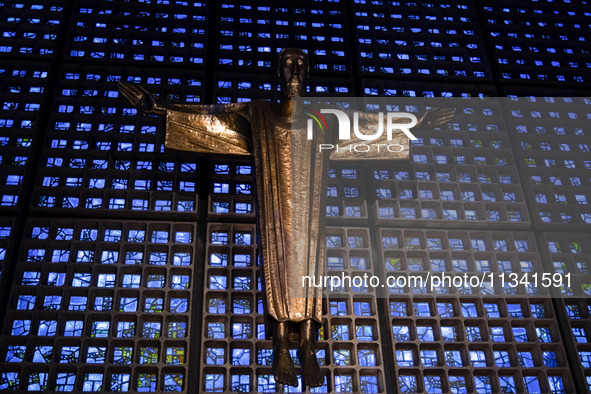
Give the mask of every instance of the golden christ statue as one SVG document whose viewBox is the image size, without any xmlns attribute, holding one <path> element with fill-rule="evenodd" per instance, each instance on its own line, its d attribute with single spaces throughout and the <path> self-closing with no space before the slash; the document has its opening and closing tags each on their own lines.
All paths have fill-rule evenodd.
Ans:
<svg viewBox="0 0 591 394">
<path fill-rule="evenodd" d="M 325 263 L 325 247 L 324 224 L 329 160 L 392 159 L 408 159 L 409 139 L 400 132 L 393 139 L 406 149 L 394 152 L 367 153 L 348 150 L 341 144 L 339 151 L 317 151 L 313 147 L 323 144 L 327 146 L 336 142 L 334 126 L 310 139 L 299 137 L 306 133 L 293 133 L 292 98 L 305 96 L 309 65 L 308 55 L 300 49 L 288 48 L 280 52 L 277 73 L 282 90 L 282 97 L 279 104 L 263 100 L 222 105 L 173 104 L 161 105 L 142 87 L 123 82 L 119 83 L 119 90 L 130 103 L 144 113 L 166 115 L 166 147 L 179 150 L 221 154 L 250 155 L 254 157 L 257 200 L 256 214 L 260 236 L 260 246 L 264 276 L 267 314 L 272 326 L 273 346 L 273 370 L 276 383 L 298 386 L 297 375 L 289 351 L 289 329 L 296 329 L 299 334 L 299 345 L 297 354 L 303 369 L 302 380 L 309 387 L 320 387 L 325 379 L 316 359 L 315 344 L 318 328 L 322 321 L 322 289 L 311 287 L 301 290 L 295 288 L 304 275 L 322 276 Z M 417 125 L 432 127 L 446 123 L 453 115 L 453 111 L 439 109 L 426 112 L 419 117 Z M 367 113 L 358 118 L 358 125 L 375 124 L 376 115 Z M 352 145 L 363 141 L 355 137 L 345 143 Z M 292 160 L 300 156 L 304 160 Z"/>
</svg>

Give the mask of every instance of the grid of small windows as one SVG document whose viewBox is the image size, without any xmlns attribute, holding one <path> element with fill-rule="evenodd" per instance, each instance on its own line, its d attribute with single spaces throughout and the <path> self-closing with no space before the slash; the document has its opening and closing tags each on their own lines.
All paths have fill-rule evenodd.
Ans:
<svg viewBox="0 0 591 394">
<path fill-rule="evenodd" d="M 464 393 L 468 392 L 489 393 L 511 392 L 550 393 L 573 392 L 570 374 L 550 299 L 470 298 L 435 298 L 415 296 L 390 298 L 389 303 L 395 348 L 397 391 L 403 393 L 427 392 L 432 393 Z"/>
<path fill-rule="evenodd" d="M 190 303 L 196 226 L 192 223 L 135 222 L 117 222 L 32 219 L 27 226 L 27 236 L 22 248 L 5 323 L 5 335 L 0 353 L 0 389 L 73 391 L 125 391 L 142 392 L 185 391 L 187 376 L 186 356 L 190 345 L 189 319 L 193 309 Z"/>
<path fill-rule="evenodd" d="M 572 337 L 576 350 L 576 358 L 580 361 L 580 366 L 583 372 L 586 385 L 589 391 L 591 391 L 591 304 L 588 299 L 567 299 L 564 305 Z"/>
<path fill-rule="evenodd" d="M 263 314 L 263 295 L 261 285 L 261 271 L 257 268 L 256 257 L 255 225 L 249 224 L 238 225 L 209 223 L 208 227 L 204 292 L 201 367 L 200 385 L 203 392 L 245 392 L 262 391 L 262 385 L 274 385 L 270 368 L 271 346 L 270 341 L 265 341 L 265 330 Z M 258 365 L 262 368 L 256 369 L 251 367 Z"/>
<path fill-rule="evenodd" d="M 453 121 L 439 130 L 415 131 L 417 139 L 412 145 L 410 165 L 386 163 L 374 166 L 374 174 L 376 188 L 378 220 L 388 222 L 405 220 L 420 222 L 437 227 L 446 222 L 468 222 L 472 226 L 492 228 L 511 224 L 513 228 L 526 228 L 529 222 L 528 213 L 500 108 L 495 101 L 481 100 L 472 100 L 469 105 L 474 112 L 457 110 Z"/>
<path fill-rule="evenodd" d="M 15 244 L 14 239 L 10 239 L 13 234 L 14 224 L 14 219 L 9 217 L 2 217 L 0 220 L 0 283 L 4 283 L 5 277 L 4 273 L 6 266 L 6 261 L 8 249 L 10 246 Z"/>
<path fill-rule="evenodd" d="M 174 0 L 163 0 L 153 1 L 137 0 L 121 3 L 104 0 L 93 1 L 85 0 L 76 2 L 66 54 L 70 59 L 82 59 L 95 61 L 108 60 L 134 61 L 142 64 L 151 63 L 155 65 L 182 63 L 203 68 L 206 30 L 206 2 Z"/>
<path fill-rule="evenodd" d="M 201 103 L 205 62 L 215 65 L 210 94 L 220 103 L 278 98 L 278 87 L 273 77 L 278 48 L 301 46 L 311 55 L 312 73 L 309 95 L 353 95 L 354 77 L 363 77 L 359 94 L 389 96 L 495 96 L 493 85 L 428 85 L 432 78 L 487 84 L 494 80 L 507 93 L 524 95 L 512 82 L 532 82 L 556 86 L 588 82 L 589 53 L 585 45 L 590 14 L 586 2 L 486 2 L 482 13 L 469 2 L 428 4 L 369 1 L 316 1 L 306 6 L 240 2 L 137 1 L 123 5 L 113 1 L 35 2 L 0 0 L 1 38 L 0 136 L 2 212 L 12 214 L 24 197 L 19 195 L 33 143 L 44 143 L 32 201 L 33 214 L 104 216 L 195 220 L 197 177 L 205 179 L 195 156 L 162 151 L 162 122 L 155 116 L 141 116 L 115 91 L 117 79 L 143 84 L 163 99 Z M 178 310 L 169 310 L 175 298 L 189 300 L 193 276 L 191 256 L 202 254 L 179 232 L 193 234 L 195 223 L 130 221 L 50 220 L 30 219 L 16 271 L 0 349 L 0 390 L 157 391 L 187 391 L 190 304 L 175 300 Z M 511 140 L 526 144 L 515 148 L 517 162 L 497 166 L 497 155 L 507 151 L 504 132 L 486 133 L 449 128 L 436 135 L 422 135 L 413 151 L 428 158 L 429 162 L 374 168 L 372 183 L 382 204 L 381 184 L 386 186 L 397 209 L 406 205 L 393 197 L 406 186 L 417 195 L 416 217 L 380 218 L 393 227 L 379 233 L 386 272 L 423 272 L 443 267 L 456 273 L 525 272 L 539 267 L 538 254 L 531 233 L 424 229 L 452 224 L 443 207 L 450 205 L 464 228 L 529 226 L 521 191 L 535 200 L 534 229 L 547 229 L 546 224 L 586 230 L 590 194 L 586 144 L 590 143 L 580 129 L 554 130 L 554 118 L 546 116 L 539 128 L 510 130 Z M 421 289 L 388 295 L 392 332 L 379 332 L 376 327 L 386 311 L 378 310 L 373 293 L 359 289 L 351 299 L 330 298 L 318 354 L 328 380 L 317 392 L 384 392 L 389 381 L 396 382 L 400 392 L 574 392 L 552 305 L 547 298 L 526 298 L 495 287 L 493 297 L 421 294 Z M 210 293 L 223 299 L 204 312 L 200 383 L 202 391 L 275 391 L 270 362 L 271 341 L 264 339 L 259 269 L 254 263 L 254 224 L 210 224 L 206 250 L 219 250 L 204 275 L 226 276 L 226 289 L 205 287 L 206 309 Z M 242 173 L 239 162 L 211 170 L 210 219 L 237 217 L 253 223 L 252 174 Z M 354 272 L 372 272 L 367 243 L 373 229 L 347 227 L 331 230 L 342 246 L 330 246 L 327 264 Z M 554 271 L 588 275 L 589 237 L 582 233 L 544 233 Z M 566 310 L 583 372 L 591 388 L 588 339 L 589 302 L 567 299 Z M 51 61 L 65 44 L 66 50 L 49 119 L 46 141 L 35 141 L 38 114 Z M 371 216 L 361 194 L 355 195 L 358 179 L 350 178 L 330 202 L 341 210 L 335 219 Z M 439 170 L 455 154 L 472 161 L 469 173 L 498 175 L 498 182 L 439 181 Z M 7 215 L 0 223 L 0 269 L 4 268 L 8 238 L 18 226 Z M 359 52 L 351 55 L 347 21 L 355 20 Z M 515 171 L 525 161 L 530 183 L 520 190 Z M 484 48 L 490 40 L 495 66 L 500 75 L 491 75 Z M 205 33 L 215 35 L 213 57 L 205 59 Z M 68 37 L 59 36 L 69 6 L 73 15 Z M 484 15 L 490 37 L 482 38 L 475 15 Z M 499 220 L 480 219 L 489 207 L 499 207 Z M 394 334 L 394 355 L 384 354 L 381 345 Z M 395 357 L 395 380 L 383 373 Z M 230 238 L 236 233 L 250 234 L 250 241 Z M 211 239 L 214 229 L 228 238 Z M 351 246 L 350 237 L 360 240 L 362 246 Z M 418 179 L 422 171 L 434 179 Z M 18 59 L 36 59 L 24 66 Z M 146 65 L 168 69 L 135 68 Z M 422 230 L 400 230 L 402 225 Z"/>
<path fill-rule="evenodd" d="M 388 75 L 407 76 L 412 75 L 413 79 L 451 77 L 455 79 L 482 81 L 492 79 L 490 73 L 474 7 L 471 1 L 414 2 L 354 0 L 354 7 L 356 36 L 359 42 L 359 52 L 362 74 L 381 76 Z"/>
<path fill-rule="evenodd" d="M 280 87 L 276 83 L 274 76 L 270 74 L 256 74 L 252 75 L 236 74 L 226 74 L 220 73 L 216 75 L 216 83 L 214 88 L 215 100 L 219 103 L 224 104 L 236 102 L 248 102 L 257 99 L 264 99 L 277 101 L 281 98 Z M 350 79 L 336 78 L 315 78 L 311 77 L 307 87 L 309 96 L 325 96 L 329 97 L 340 96 L 353 96 L 353 84 Z"/>
<path fill-rule="evenodd" d="M 224 67 L 239 66 L 241 70 L 273 72 L 277 69 L 276 61 L 279 48 L 288 46 L 305 48 L 312 59 L 311 70 L 319 72 L 327 72 L 345 74 L 350 72 L 351 59 L 348 53 L 345 9 L 344 0 L 316 1 L 304 4 L 278 3 L 266 0 L 238 2 L 222 1 L 214 3 L 217 8 L 217 26 L 219 34 L 216 41 L 216 65 Z"/>
<path fill-rule="evenodd" d="M 535 203 L 536 222 L 543 226 L 547 223 L 559 223 L 580 226 L 584 228 L 591 223 L 591 185 L 590 181 L 591 167 L 591 134 L 588 130 L 587 120 L 591 109 L 591 100 L 583 98 L 530 97 L 512 101 L 509 121 L 513 124 L 511 128 L 519 144 L 520 159 L 529 179 L 527 183 Z"/>
<path fill-rule="evenodd" d="M 257 99 L 268 99 L 276 101 L 279 99 L 278 90 L 275 79 L 271 74 L 252 75 L 232 74 L 216 73 L 216 82 L 214 88 L 214 92 L 217 103 L 224 104 L 239 102 L 248 102 Z"/>
<path fill-rule="evenodd" d="M 148 212 L 196 216 L 197 161 L 194 156 L 163 151 L 164 124 L 159 117 L 141 114 L 121 97 L 117 90 L 116 81 L 125 81 L 141 84 L 156 94 L 163 101 L 171 100 L 200 101 L 201 85 L 199 74 L 192 78 L 180 73 L 142 70 L 132 74 L 122 74 L 120 70 L 84 67 L 71 68 L 63 70 L 63 77 L 59 85 L 46 141 L 46 148 L 43 153 L 32 205 L 39 210 L 61 211 L 78 210 L 110 212 L 123 211 L 142 216 Z"/>
<path fill-rule="evenodd" d="M 0 1 L 0 22 L 2 26 L 0 40 L 0 56 L 6 54 L 52 58 L 55 54 L 54 52 L 57 47 L 57 36 L 62 22 L 65 0 L 53 0 L 41 2 L 33 2 L 14 0 Z"/>
<path fill-rule="evenodd" d="M 27 164 L 30 159 L 33 142 L 36 138 L 39 114 L 47 77 L 48 64 L 40 63 L 33 66 L 7 61 L 0 64 L 0 77 L 3 81 L 0 85 L 0 176 L 0 182 L 3 186 L 0 195 L 0 209 L 7 210 L 18 205 L 23 184 L 23 180 Z"/>
<path fill-rule="evenodd" d="M 366 283 L 353 281 L 349 283 L 343 283 L 331 289 L 328 295 L 323 333 L 326 345 L 318 348 L 324 350 L 331 369 L 331 384 L 328 392 L 355 393 L 379 393 L 386 392 L 384 386 L 384 369 L 380 347 L 382 341 L 377 312 L 376 290 Z M 326 275 L 357 277 L 370 276 L 374 274 L 374 263 L 371 258 L 371 248 L 369 231 L 362 227 L 326 227 Z"/>
<path fill-rule="evenodd" d="M 271 368 L 272 354 L 272 342 L 267 339 L 263 307 L 262 270 L 256 262 L 255 226 L 251 224 L 231 224 L 209 223 L 208 228 L 204 297 L 204 320 L 201 362 L 201 389 L 205 392 L 280 392 L 281 388 L 274 380 Z M 326 301 L 328 311 L 318 337 L 317 356 L 325 377 L 324 385 L 309 392 L 379 393 L 384 392 L 383 369 L 375 295 L 369 288 L 341 289 L 356 292 L 355 297 L 338 297 L 339 290 L 335 290 L 335 296 Z M 353 229 L 329 228 L 326 240 L 328 249 L 328 270 L 363 273 L 372 272 L 367 229 Z M 283 387 L 284 392 L 302 392 L 302 385 L 300 377 L 299 387 Z M 292 355 L 295 366 L 299 369 L 299 362 L 296 356 L 296 344 L 293 343 Z"/>
<path fill-rule="evenodd" d="M 437 393 L 452 392 L 543 392 L 562 393 L 572 391 L 572 382 L 551 300 L 537 296 L 545 294 L 533 286 L 500 287 L 500 281 L 494 284 L 485 279 L 481 287 L 465 286 L 452 291 L 447 285 L 436 287 L 432 293 L 425 288 L 411 282 L 405 285 L 399 280 L 390 282 L 388 302 L 395 348 L 396 370 L 399 393 L 425 392 Z M 381 251 L 387 277 L 407 277 L 423 273 L 468 274 L 526 272 L 541 271 L 541 266 L 532 233 L 523 232 L 503 232 L 399 230 L 388 228 L 381 231 Z"/>
<path fill-rule="evenodd" d="M 210 171 L 212 175 L 212 189 L 209 195 L 209 212 L 211 218 L 217 215 L 230 214 L 246 215 L 253 219 L 255 207 L 254 204 L 254 168 L 251 162 L 231 162 L 226 161 L 222 162 L 214 162 Z"/>
<path fill-rule="evenodd" d="M 362 179 L 363 170 L 361 166 L 355 164 L 351 165 L 337 165 L 337 163 L 332 163 L 328 175 L 327 201 L 326 212 L 327 218 L 360 219 L 367 219 L 368 217 L 365 185 Z"/>
<path fill-rule="evenodd" d="M 563 277 L 563 284 L 560 288 L 560 293 L 565 296 L 591 296 L 591 240 L 587 234 L 581 233 L 544 233 L 545 242 L 548 249 L 548 253 L 553 274 L 557 274 Z"/>
<path fill-rule="evenodd" d="M 470 85 L 441 83 L 435 84 L 423 82 L 396 81 L 385 79 L 362 79 L 363 89 L 364 96 L 396 97 L 492 97 L 496 96 L 495 90 L 489 85 Z"/>
<path fill-rule="evenodd" d="M 524 2 L 516 3 L 508 1 L 484 1 L 484 12 L 495 58 L 490 62 L 496 62 L 500 75 L 495 76 L 501 80 L 522 81 L 544 81 L 578 83 L 589 82 L 589 76 L 587 71 L 591 64 L 591 57 L 587 46 L 590 11 L 587 1 L 576 2 L 566 1 Z"/>
<path fill-rule="evenodd" d="M 391 294 L 441 294 L 499 296 L 526 296 L 530 297 L 548 295 L 548 290 L 530 283 L 512 287 L 506 280 L 504 284 L 498 279 L 490 280 L 486 273 L 495 273 L 497 278 L 499 273 L 524 273 L 542 271 L 542 265 L 533 235 L 528 232 L 451 231 L 425 230 L 398 230 L 391 228 L 382 228 L 380 232 L 382 257 L 386 276 L 394 279 L 387 289 Z M 472 276 L 484 277 L 478 287 L 464 283 L 462 286 L 450 286 L 449 282 L 442 281 L 441 285 L 431 289 L 418 283 L 397 280 L 400 276 L 430 273 L 468 274 Z"/>
</svg>

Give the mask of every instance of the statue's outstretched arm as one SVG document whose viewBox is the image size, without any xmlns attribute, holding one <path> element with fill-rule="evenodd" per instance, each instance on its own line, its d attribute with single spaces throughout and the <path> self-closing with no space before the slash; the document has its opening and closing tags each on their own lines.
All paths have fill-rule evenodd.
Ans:
<svg viewBox="0 0 591 394">
<path fill-rule="evenodd" d="M 454 118 L 455 114 L 455 110 L 452 108 L 435 108 L 426 111 L 418 118 L 418 122 L 415 127 L 418 129 L 427 130 L 435 128 L 443 125 L 449 122 Z"/>
<path fill-rule="evenodd" d="M 352 133 L 350 139 L 343 141 L 335 141 L 332 151 L 330 153 L 330 160 L 408 160 L 410 156 L 410 145 L 409 136 L 401 128 L 394 131 L 391 141 L 387 139 L 387 133 L 383 132 L 379 137 L 371 141 L 367 141 Z M 428 130 L 438 127 L 451 121 L 455 115 L 455 110 L 450 108 L 434 108 L 417 115 L 417 124 L 405 130 L 411 132 L 415 129 Z M 370 135 L 375 134 L 379 119 L 380 113 L 370 112 L 366 112 L 358 114 L 358 127 L 361 133 L 367 132 Z M 393 119 L 393 123 L 402 125 L 409 124 L 407 116 L 400 119 Z"/>
<path fill-rule="evenodd" d="M 209 153 L 247 155 L 251 154 L 250 129 L 250 124 L 245 116 L 248 112 L 247 103 L 241 103 L 222 105 L 210 105 L 173 103 L 165 105 L 158 103 L 150 93 L 144 87 L 124 82 L 118 82 L 118 88 L 122 95 L 135 107 L 144 113 L 162 115 L 166 115 L 166 129 L 165 146 L 170 149 Z"/>
<path fill-rule="evenodd" d="M 150 92 L 140 85 L 121 81 L 118 84 L 118 88 L 122 95 L 136 108 L 144 113 L 162 115 L 166 115 L 167 110 L 171 110 L 204 115 L 213 115 L 220 116 L 223 114 L 224 119 L 229 120 L 233 117 L 242 116 L 241 113 L 245 111 L 248 103 L 241 103 L 219 104 L 209 105 L 201 104 L 172 102 L 166 104 L 160 103 L 154 98 Z"/>
</svg>

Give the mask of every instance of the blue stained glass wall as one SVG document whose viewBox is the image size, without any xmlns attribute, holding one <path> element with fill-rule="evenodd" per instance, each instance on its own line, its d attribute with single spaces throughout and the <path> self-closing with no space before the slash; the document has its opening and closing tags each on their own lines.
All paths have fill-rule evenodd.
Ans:
<svg viewBox="0 0 591 394">
<path fill-rule="evenodd" d="M 247 392 L 304 392 L 308 388 L 276 385 L 271 371 L 272 341 L 265 337 L 262 274 L 256 243 L 256 182 L 250 160 L 164 150 L 164 122 L 160 117 L 138 113 L 116 90 L 119 80 L 142 85 L 159 100 L 209 104 L 280 98 L 275 74 L 277 53 L 284 47 L 302 47 L 311 57 L 309 96 L 499 97 L 510 96 L 591 97 L 590 72 L 591 7 L 587 1 L 447 1 L 315 0 L 310 2 L 137 0 L 123 2 L 75 0 L 52 1 L 0 0 L 0 391 Z M 410 162 L 386 166 L 333 165 L 329 174 L 327 218 L 327 271 L 332 272 L 393 274 L 419 272 L 574 272 L 589 276 L 591 200 L 591 133 L 579 123 L 588 116 L 585 99 L 577 104 L 576 118 L 554 109 L 555 100 L 539 100 L 539 125 L 525 129 L 516 118 L 506 120 L 493 129 L 478 128 L 467 115 L 438 131 L 419 133 Z M 591 392 L 590 303 L 585 299 L 554 300 L 543 296 L 520 298 L 507 289 L 505 295 L 489 299 L 463 288 L 463 295 L 391 289 L 384 300 L 370 288 L 358 287 L 352 298 L 330 297 L 324 300 L 325 315 L 316 351 L 326 380 L 317 393 L 400 393 Z"/>
</svg>

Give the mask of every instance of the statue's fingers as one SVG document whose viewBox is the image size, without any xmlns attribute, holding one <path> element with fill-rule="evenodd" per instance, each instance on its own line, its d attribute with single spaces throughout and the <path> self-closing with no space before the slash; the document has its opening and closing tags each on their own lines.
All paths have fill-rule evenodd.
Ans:
<svg viewBox="0 0 591 394">
<path fill-rule="evenodd" d="M 121 90 L 121 93 L 124 97 L 126 99 L 131 103 L 133 104 L 137 102 L 138 102 L 139 99 L 134 95 L 128 91 L 126 90 Z"/>
<path fill-rule="evenodd" d="M 120 81 L 118 83 L 117 81 L 117 86 L 118 90 L 122 93 L 124 93 L 128 91 L 128 89 L 125 83 Z"/>
<path fill-rule="evenodd" d="M 149 91 L 142 86 L 140 85 L 136 85 L 137 90 L 144 94 L 148 96 L 150 96 L 151 95 Z"/>
<path fill-rule="evenodd" d="M 435 119 L 440 122 L 443 121 L 447 122 L 455 117 L 455 113 L 451 112 L 452 113 L 442 113 L 438 115 Z"/>
<path fill-rule="evenodd" d="M 141 86 L 137 85 L 131 85 L 131 90 L 133 95 L 139 100 L 141 100 L 144 95 L 144 91 L 142 90 Z"/>
<path fill-rule="evenodd" d="M 127 99 L 130 104 L 139 109 L 144 105 L 144 100 L 142 95 L 141 94 L 138 98 L 137 94 L 128 92 L 122 92 L 123 96 Z"/>
<path fill-rule="evenodd" d="M 439 108 L 441 109 L 437 109 L 436 112 L 439 116 L 444 116 L 450 113 L 454 113 L 454 110 L 449 108 Z"/>
<path fill-rule="evenodd" d="M 131 84 L 123 81 L 119 81 L 118 84 L 119 91 L 126 92 L 129 94 L 133 94 L 135 90 L 134 86 Z"/>
<path fill-rule="evenodd" d="M 437 123 L 442 124 L 447 123 L 452 120 L 454 116 L 447 116 L 439 118 Z"/>
<path fill-rule="evenodd" d="M 130 89 L 125 85 L 121 84 L 118 84 L 118 90 L 123 94 L 129 96 L 131 93 Z"/>
<path fill-rule="evenodd" d="M 436 122 L 436 126 L 441 126 L 450 122 L 451 120 L 451 118 L 445 118 L 441 119 Z"/>
<path fill-rule="evenodd" d="M 139 98 L 137 93 L 139 93 L 129 84 L 125 83 L 121 83 L 118 85 L 121 93 L 129 100 L 133 99 L 137 99 Z"/>
<path fill-rule="evenodd" d="M 143 95 L 148 93 L 148 92 L 139 85 L 137 85 L 125 82 L 123 86 L 124 86 L 126 91 L 132 96 L 136 98 L 137 100 L 141 100 Z"/>
<path fill-rule="evenodd" d="M 122 89 L 121 88 L 120 92 L 123 96 L 126 99 L 131 102 L 134 98 L 129 94 L 130 93 L 126 91 Z"/>
</svg>

